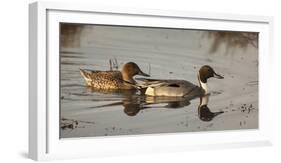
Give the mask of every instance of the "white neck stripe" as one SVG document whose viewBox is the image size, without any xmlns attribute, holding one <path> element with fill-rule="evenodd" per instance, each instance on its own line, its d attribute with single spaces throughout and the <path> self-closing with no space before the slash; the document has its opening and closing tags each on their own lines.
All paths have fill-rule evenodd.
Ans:
<svg viewBox="0 0 281 163">
<path fill-rule="evenodd" d="M 208 92 L 208 90 L 207 83 L 203 83 L 200 78 L 200 76 L 198 73 L 198 79 L 201 87 L 205 92 L 206 95 Z"/>
</svg>

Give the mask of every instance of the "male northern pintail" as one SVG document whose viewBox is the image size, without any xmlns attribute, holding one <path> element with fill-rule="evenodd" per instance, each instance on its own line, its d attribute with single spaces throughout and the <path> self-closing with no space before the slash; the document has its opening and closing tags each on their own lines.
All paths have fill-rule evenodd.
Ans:
<svg viewBox="0 0 281 163">
<path fill-rule="evenodd" d="M 222 76 L 217 74 L 210 66 L 206 65 L 200 68 L 198 75 L 199 86 L 197 86 L 187 81 L 183 80 L 175 80 L 143 79 L 139 79 L 144 81 L 144 83 L 140 85 L 138 85 L 138 88 L 145 94 L 151 96 L 182 96 L 180 97 L 191 96 L 197 97 L 208 94 L 207 80 L 212 77 L 220 79 L 224 79 L 223 78 Z"/>
<path fill-rule="evenodd" d="M 149 75 L 141 71 L 141 70 L 137 64 L 133 62 L 127 62 L 123 67 L 121 71 L 100 71 L 90 70 L 80 69 L 81 74 L 84 78 L 87 85 L 93 88 L 98 89 L 136 89 L 132 85 L 127 83 L 137 84 L 136 83 L 136 81 L 132 78 L 136 75 L 140 75 L 149 77 Z"/>
</svg>

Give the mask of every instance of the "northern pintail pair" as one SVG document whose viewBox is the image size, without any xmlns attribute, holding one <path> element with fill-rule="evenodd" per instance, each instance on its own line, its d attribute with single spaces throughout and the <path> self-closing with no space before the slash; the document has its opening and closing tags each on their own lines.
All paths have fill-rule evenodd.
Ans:
<svg viewBox="0 0 281 163">
<path fill-rule="evenodd" d="M 207 80 L 212 77 L 220 79 L 223 79 L 223 77 L 215 72 L 212 67 L 206 65 L 201 67 L 199 71 L 198 76 L 199 86 L 193 84 L 187 81 L 183 80 L 174 80 L 152 79 L 145 79 L 139 78 L 144 82 L 141 84 L 137 83 L 133 78 L 135 75 L 150 76 L 142 72 L 138 65 L 132 62 L 129 62 L 123 66 L 122 71 L 98 71 L 84 70 L 80 70 L 81 74 L 84 78 L 88 86 L 99 89 L 140 89 L 143 94 L 150 96 L 177 96 L 181 97 L 192 96 L 202 96 L 208 94 Z"/>
</svg>

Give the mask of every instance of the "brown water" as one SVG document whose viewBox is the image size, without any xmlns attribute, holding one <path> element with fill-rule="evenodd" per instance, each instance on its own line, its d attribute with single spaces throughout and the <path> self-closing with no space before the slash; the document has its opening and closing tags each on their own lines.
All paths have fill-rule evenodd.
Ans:
<svg viewBox="0 0 281 163">
<path fill-rule="evenodd" d="M 72 28 L 63 31 L 61 37 L 62 42 L 61 53 L 61 134 L 61 138 L 140 134 L 186 132 L 220 130 L 253 129 L 258 128 L 258 54 L 256 48 L 249 46 L 245 48 L 237 46 L 225 51 L 224 44 L 214 53 L 210 53 L 209 50 L 213 40 L 203 31 L 167 29 L 94 26 L 85 25 Z M 208 108 L 198 109 L 200 98 L 191 99 L 187 98 L 155 97 L 142 96 L 136 91 L 117 92 L 99 91 L 90 89 L 85 86 L 84 81 L 79 72 L 79 68 L 84 68 L 96 70 L 109 70 L 109 59 L 116 60 L 119 70 L 125 62 L 133 61 L 138 64 L 143 71 L 150 74 L 152 78 L 169 79 L 182 79 L 197 84 L 197 74 L 200 67 L 206 64 L 212 66 L 216 72 L 224 76 L 223 80 L 213 79 L 208 80 L 210 94 L 209 99 Z"/>
</svg>

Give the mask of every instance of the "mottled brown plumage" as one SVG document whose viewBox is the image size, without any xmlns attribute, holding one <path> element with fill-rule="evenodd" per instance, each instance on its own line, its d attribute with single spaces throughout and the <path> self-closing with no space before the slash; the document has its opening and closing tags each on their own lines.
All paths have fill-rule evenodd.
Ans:
<svg viewBox="0 0 281 163">
<path fill-rule="evenodd" d="M 135 89 L 134 84 L 136 84 L 135 80 L 132 77 L 136 75 L 149 76 L 141 71 L 137 64 L 133 63 L 134 62 L 130 62 L 128 63 L 127 63 L 123 66 L 122 71 L 105 71 L 85 70 L 80 70 L 81 75 L 83 76 L 87 85 L 93 88 L 98 89 Z"/>
</svg>

